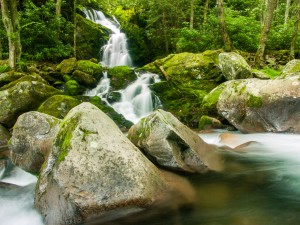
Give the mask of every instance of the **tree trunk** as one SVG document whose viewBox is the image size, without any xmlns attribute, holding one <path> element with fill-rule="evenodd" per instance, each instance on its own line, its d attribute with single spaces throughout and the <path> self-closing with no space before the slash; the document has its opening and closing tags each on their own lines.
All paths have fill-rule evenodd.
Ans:
<svg viewBox="0 0 300 225">
<path fill-rule="evenodd" d="M 232 51 L 233 48 L 232 45 L 230 38 L 227 32 L 225 20 L 224 7 L 223 0 L 217 0 L 218 14 L 218 18 L 221 31 L 221 33 L 223 40 L 225 48 L 225 51 Z"/>
<path fill-rule="evenodd" d="M 258 49 L 255 56 L 255 64 L 258 68 L 263 60 L 264 52 L 265 52 L 265 48 L 268 37 L 269 32 L 271 27 L 273 15 L 274 10 L 276 6 L 276 0 L 269 0 L 268 3 L 265 13 L 264 18 L 264 25 L 262 28 L 260 40 Z"/>
<path fill-rule="evenodd" d="M 57 0 L 56 3 L 56 17 L 59 18 L 60 18 L 61 14 L 61 10 L 62 0 Z"/>
<path fill-rule="evenodd" d="M 9 45 L 9 63 L 11 68 L 15 68 L 16 64 L 20 59 L 21 53 L 20 29 L 20 27 L 18 18 L 17 5 L 17 1 L 15 0 L 0 0 L 1 5 L 2 19 L 4 25 L 7 33 Z"/>
<path fill-rule="evenodd" d="M 205 0 L 205 3 L 203 11 L 203 26 L 204 28 L 207 20 L 208 3 L 210 2 L 207 0 Z"/>
<path fill-rule="evenodd" d="M 295 55 L 295 48 L 296 42 L 298 35 L 298 31 L 300 16 L 300 0 L 298 0 L 297 3 L 296 18 L 294 24 L 294 30 L 291 42 L 290 55 L 291 59 L 294 59 Z"/>
<path fill-rule="evenodd" d="M 74 20 L 74 27 L 73 42 L 73 54 L 76 59 L 77 56 L 77 52 L 76 54 L 77 48 L 77 32 L 76 30 L 77 26 L 76 11 L 77 4 L 77 0 L 73 0 L 74 2 L 73 6 L 74 8 L 73 12 Z"/>
<path fill-rule="evenodd" d="M 287 26 L 289 15 L 290 8 L 291 0 L 286 0 L 286 7 L 285 12 L 284 23 L 284 27 L 286 30 Z"/>
<path fill-rule="evenodd" d="M 190 5 L 190 11 L 191 9 L 190 14 L 190 30 L 193 30 L 194 26 L 194 0 L 191 0 Z"/>
<path fill-rule="evenodd" d="M 164 39 L 165 45 L 165 49 L 167 55 L 169 52 L 169 44 L 167 30 L 166 14 L 167 13 L 163 12 L 162 19 L 162 24 Z"/>
</svg>

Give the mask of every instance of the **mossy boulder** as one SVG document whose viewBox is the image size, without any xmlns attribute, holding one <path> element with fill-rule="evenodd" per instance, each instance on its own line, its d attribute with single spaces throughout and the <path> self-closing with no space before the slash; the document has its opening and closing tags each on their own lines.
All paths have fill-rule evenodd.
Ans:
<svg viewBox="0 0 300 225">
<path fill-rule="evenodd" d="M 107 99 L 107 100 L 110 104 L 120 101 L 122 97 L 122 94 L 120 92 L 114 91 L 109 93 L 108 92 Z"/>
<path fill-rule="evenodd" d="M 90 75 L 97 80 L 99 80 L 102 75 L 103 70 L 102 66 L 98 63 L 93 62 L 89 60 L 78 60 L 77 64 L 75 69 Z"/>
<path fill-rule="evenodd" d="M 217 107 L 220 114 L 239 130 L 244 133 L 263 132 L 279 132 L 300 133 L 300 85 L 299 76 L 290 77 L 290 78 L 270 80 L 248 79 L 229 81 L 224 84 L 225 86 L 218 99 Z"/>
<path fill-rule="evenodd" d="M 193 189 L 186 180 L 175 175 L 167 175 L 153 164 L 130 142 L 109 117 L 96 107 L 89 103 L 83 103 L 71 110 L 61 123 L 57 134 L 53 142 L 52 150 L 42 169 L 36 186 L 35 199 L 35 207 L 41 214 L 46 224 L 51 225 L 61 224 L 62 225 L 84 223 L 96 217 L 113 215 L 119 217 L 141 211 L 159 203 L 167 206 L 174 193 L 177 199 L 171 207 L 176 208 L 186 205 L 192 205 L 195 196 Z M 56 207 L 52 207 L 54 203 Z"/>
<path fill-rule="evenodd" d="M 123 89 L 126 87 L 135 80 L 136 80 L 137 77 L 133 69 L 127 66 L 115 66 L 117 67 L 110 68 L 108 71 L 108 75 L 110 78 L 111 79 L 110 83 L 112 90 L 118 90 Z"/>
<path fill-rule="evenodd" d="M 283 67 L 281 75 L 282 78 L 287 77 L 298 75 L 300 74 L 300 59 L 295 59 L 290 61 Z"/>
<path fill-rule="evenodd" d="M 77 65 L 77 59 L 73 57 L 74 58 L 65 59 L 57 66 L 57 70 L 61 72 L 63 74 L 71 74 L 75 69 Z"/>
<path fill-rule="evenodd" d="M 169 78 L 174 82 L 187 82 L 192 79 L 201 80 L 216 80 L 221 79 L 221 72 L 216 63 L 213 57 L 209 56 L 199 53 L 180 53 L 178 54 L 172 54 L 163 59 L 159 59 L 151 63 L 144 66 L 143 69 L 153 72 L 157 73 L 161 72 L 159 68 L 161 66 L 165 71 Z"/>
<path fill-rule="evenodd" d="M 77 45 L 76 48 L 76 55 L 77 59 L 86 59 L 95 58 L 99 59 L 100 57 L 100 50 L 103 45 L 106 44 L 109 38 L 110 31 L 106 28 L 102 26 L 98 25 L 78 14 L 76 14 L 77 23 L 76 30 Z"/>
<path fill-rule="evenodd" d="M 77 70 L 75 70 L 72 74 L 72 78 L 79 83 L 85 85 L 83 86 L 91 87 L 95 87 L 97 85 L 97 81 L 94 77 L 87 73 Z"/>
<path fill-rule="evenodd" d="M 0 123 L 4 124 L 9 127 L 13 125 L 17 119 L 18 116 L 25 112 L 32 110 L 36 110 L 42 102 L 53 95 L 62 94 L 62 92 L 50 86 L 39 76 L 28 76 L 23 77 L 4 86 L 0 88 Z"/>
<path fill-rule="evenodd" d="M 201 106 L 203 98 L 213 89 L 223 81 L 222 75 L 217 63 L 218 61 L 217 57 L 220 51 L 205 51 L 207 52 L 197 54 L 193 53 L 183 53 L 170 55 L 165 58 L 157 60 L 149 64 L 145 65 L 142 69 L 158 73 L 163 79 L 162 71 L 163 69 L 169 78 L 158 83 L 152 84 L 150 87 L 160 99 L 164 109 L 170 112 L 178 117 L 180 121 L 191 127 L 197 128 L 201 116 L 208 114 L 202 108 Z"/>
<path fill-rule="evenodd" d="M 221 122 L 221 121 L 215 118 L 209 116 L 203 115 L 200 119 L 198 127 L 198 129 L 203 130 L 215 129 L 219 129 L 224 128 L 224 126 Z"/>
<path fill-rule="evenodd" d="M 70 79 L 72 80 L 67 81 L 65 84 L 65 89 L 66 93 L 72 96 L 75 96 L 79 94 L 81 89 L 80 86 L 77 81 Z"/>
<path fill-rule="evenodd" d="M 251 70 L 251 68 L 243 57 L 237 53 L 233 52 L 226 52 L 228 53 L 223 53 L 219 54 L 219 67 L 221 68 L 223 75 L 226 79 L 226 80 L 243 79 L 252 78 L 253 76 Z"/>
<path fill-rule="evenodd" d="M 8 72 L 0 73 L 0 87 L 20 78 L 26 75 L 26 74 L 14 71 L 6 71 Z"/>
<path fill-rule="evenodd" d="M 39 112 L 47 114 L 55 117 L 61 119 L 63 119 L 70 110 L 81 103 L 79 100 L 69 96 L 65 95 L 54 95 L 41 104 L 37 110 Z"/>
</svg>

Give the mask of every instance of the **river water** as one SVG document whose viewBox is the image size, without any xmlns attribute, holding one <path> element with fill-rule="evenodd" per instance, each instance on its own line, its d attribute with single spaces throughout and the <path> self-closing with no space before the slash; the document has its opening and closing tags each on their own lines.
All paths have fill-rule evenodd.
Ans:
<svg viewBox="0 0 300 225">
<path fill-rule="evenodd" d="M 146 211 L 141 215 L 124 218 L 115 221 L 103 222 L 97 221 L 92 224 L 104 224 L 137 225 L 141 224 L 158 225 L 172 224 L 177 225 L 293 225 L 300 224 L 299 214 L 300 210 L 300 135 L 284 134 L 251 134 L 229 133 L 221 130 L 212 133 L 199 135 L 207 142 L 222 145 L 229 145 L 233 147 L 248 141 L 256 141 L 240 152 L 235 159 L 225 162 L 232 166 L 232 170 L 221 173 L 210 173 L 203 175 L 185 175 L 192 183 L 196 190 L 195 208 L 178 213 L 171 212 L 166 215 L 159 210 L 155 213 Z M 16 169 L 0 181 L 20 185 L 19 189 L 13 187 L 7 188 L 0 184 L 0 224 L 11 225 L 42 225 L 41 216 L 33 209 L 33 197 L 36 178 L 18 169 Z"/>
</svg>

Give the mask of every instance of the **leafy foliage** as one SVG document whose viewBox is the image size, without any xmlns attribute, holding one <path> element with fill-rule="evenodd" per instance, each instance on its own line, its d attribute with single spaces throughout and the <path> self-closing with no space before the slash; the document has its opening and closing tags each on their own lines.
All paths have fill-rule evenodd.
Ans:
<svg viewBox="0 0 300 225">
<path fill-rule="evenodd" d="M 45 60 L 49 60 L 58 61 L 62 59 L 71 55 L 72 51 L 72 35 L 73 27 L 72 23 L 68 21 L 63 17 L 57 18 L 55 12 L 55 2 L 49 1 L 39 7 L 38 7 L 30 0 L 24 1 L 24 9 L 21 13 L 21 37 L 23 53 L 24 57 L 30 59 L 39 60 L 37 61 Z"/>
</svg>

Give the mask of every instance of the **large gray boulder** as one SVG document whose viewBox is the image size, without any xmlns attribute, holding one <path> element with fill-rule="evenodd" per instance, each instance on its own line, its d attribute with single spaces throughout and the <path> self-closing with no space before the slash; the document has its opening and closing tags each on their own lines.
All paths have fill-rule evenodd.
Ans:
<svg viewBox="0 0 300 225">
<path fill-rule="evenodd" d="M 300 133 L 300 83 L 299 76 L 287 78 L 286 79 L 266 80 L 253 79 L 230 81 L 224 84 L 224 88 L 218 99 L 217 107 L 220 114 L 224 117 L 238 129 L 243 132 L 247 133 L 258 132 L 281 132 Z"/>
<path fill-rule="evenodd" d="M 175 184 L 182 178 L 167 176 L 159 170 L 125 137 L 112 120 L 96 107 L 89 103 L 83 103 L 71 110 L 63 120 L 53 144 L 51 153 L 42 169 L 37 185 L 35 197 L 35 206 L 42 215 L 47 225 L 68 224 L 77 224 L 112 211 L 116 214 L 125 215 L 148 207 L 163 199 L 168 192 L 182 193 L 181 198 L 185 201 L 191 202 L 193 190 L 189 184 L 181 180 L 181 190 L 186 190 L 180 192 Z"/>
<path fill-rule="evenodd" d="M 128 133 L 128 137 L 134 144 L 140 148 L 158 164 L 172 170 L 179 170 L 189 172 L 205 173 L 209 170 L 219 171 L 223 169 L 222 159 L 215 146 L 210 145 L 205 142 L 194 132 L 182 123 L 170 113 L 160 109 L 142 119 L 139 123 L 138 123 L 131 127 Z"/>
<path fill-rule="evenodd" d="M 18 116 L 25 112 L 37 109 L 39 105 L 49 97 L 57 94 L 61 94 L 62 92 L 50 86 L 38 75 L 34 76 L 29 75 L 23 77 L 4 86 L 0 88 L 0 123 L 1 123 L 10 127 L 16 122 Z"/>
<path fill-rule="evenodd" d="M 40 170 L 43 163 L 51 150 L 52 144 L 58 130 L 59 126 L 61 120 L 43 113 L 35 112 L 33 111 L 22 114 L 18 119 L 14 127 L 11 138 L 9 147 L 11 151 L 11 159 L 16 166 L 18 166 L 24 170 L 33 174 L 38 174 Z"/>
<path fill-rule="evenodd" d="M 284 67 L 282 70 L 281 76 L 279 77 L 283 78 L 287 77 L 296 76 L 298 75 L 299 77 L 300 71 L 300 61 L 299 59 L 296 59 L 289 61 Z"/>
<path fill-rule="evenodd" d="M 228 80 L 243 79 L 252 78 L 253 76 L 252 75 L 251 68 L 246 61 L 242 56 L 234 52 L 230 52 L 228 53 L 220 53 L 219 56 L 219 66 L 222 72 L 224 77 Z"/>
</svg>

